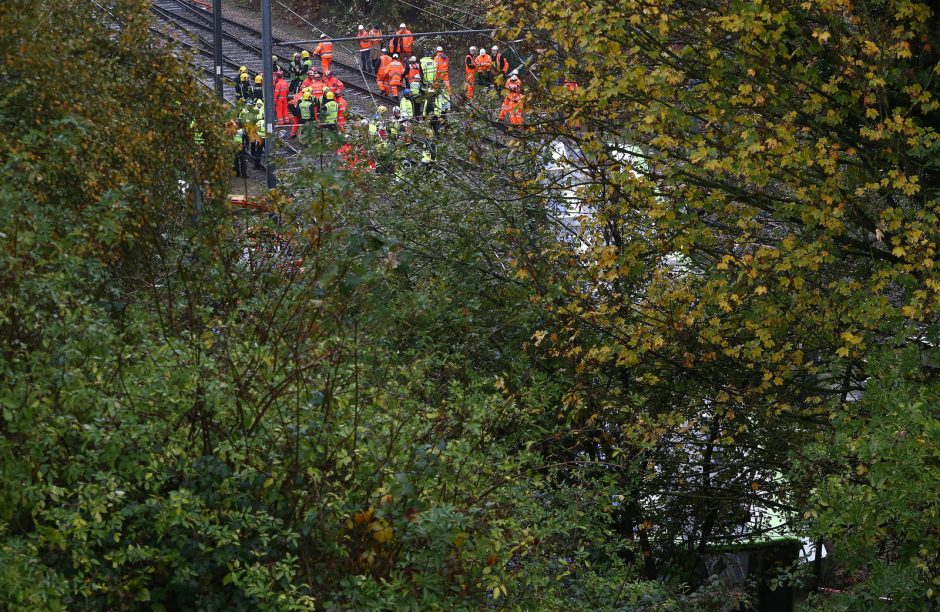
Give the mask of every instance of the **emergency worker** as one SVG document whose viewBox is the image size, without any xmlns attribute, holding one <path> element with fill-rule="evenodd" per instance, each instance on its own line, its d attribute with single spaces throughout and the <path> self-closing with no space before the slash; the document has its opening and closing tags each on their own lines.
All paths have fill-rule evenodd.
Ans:
<svg viewBox="0 0 940 612">
<path fill-rule="evenodd" d="M 337 106 L 337 126 L 339 131 L 341 132 L 345 131 L 348 104 L 342 92 L 335 92 L 335 99 Z"/>
<path fill-rule="evenodd" d="M 386 52 L 382 47 L 382 31 L 376 23 L 370 31 L 370 56 L 372 67 L 372 72 L 377 74 L 379 67 L 381 55 Z"/>
<path fill-rule="evenodd" d="M 236 87 L 236 98 L 250 104 L 253 102 L 253 96 L 251 84 L 249 80 L 248 72 L 240 73 L 239 82 Z"/>
<path fill-rule="evenodd" d="M 450 109 L 450 97 L 449 93 L 446 89 L 442 88 L 434 95 L 431 108 L 428 109 L 429 123 L 436 137 L 447 122 L 446 116 Z"/>
<path fill-rule="evenodd" d="M 301 53 L 301 57 L 303 70 L 303 74 L 307 74 L 311 70 L 314 68 L 313 61 L 308 50 L 303 50 Z"/>
<path fill-rule="evenodd" d="M 247 162 L 246 158 L 248 143 L 248 137 L 245 130 L 243 121 L 241 119 L 233 121 L 234 133 L 233 137 L 234 151 L 234 168 L 237 177 L 247 177 Z"/>
<path fill-rule="evenodd" d="M 409 85 L 408 89 L 410 90 L 413 100 L 417 100 L 422 94 L 424 89 L 423 87 L 420 73 L 413 76 Z"/>
<path fill-rule="evenodd" d="M 403 120 L 408 120 L 414 117 L 414 104 L 411 98 L 412 94 L 410 89 L 406 89 L 403 93 L 403 96 L 399 104 L 400 113 Z"/>
<path fill-rule="evenodd" d="M 505 74 L 509 72 L 509 64 L 508 60 L 500 51 L 499 47 L 494 45 L 491 50 L 492 52 L 493 67 L 492 69 L 494 74 Z"/>
<path fill-rule="evenodd" d="M 434 60 L 436 64 L 436 80 L 443 83 L 447 91 L 450 92 L 449 73 L 449 58 L 444 52 L 442 47 L 438 46 L 436 49 Z"/>
<path fill-rule="evenodd" d="M 276 71 L 274 85 L 274 99 L 276 116 L 278 124 L 285 125 L 290 124 L 290 114 L 288 108 L 289 88 L 288 81 L 285 79 L 282 71 Z"/>
<path fill-rule="evenodd" d="M 376 80 L 378 88 L 382 94 L 388 95 L 389 93 L 388 74 L 387 76 L 388 68 L 393 58 L 388 54 L 388 50 L 383 48 L 379 59 L 379 63 L 376 69 Z"/>
<path fill-rule="evenodd" d="M 319 128 L 337 131 L 338 113 L 338 105 L 332 91 L 326 91 L 326 102 L 322 106 L 320 111 Z"/>
<path fill-rule="evenodd" d="M 264 105 L 262 100 L 256 100 L 255 105 L 257 119 L 255 121 L 255 133 L 250 145 L 251 151 L 251 155 L 254 161 L 254 169 L 261 169 L 261 160 L 264 149 L 265 130 L 264 111 Z"/>
<path fill-rule="evenodd" d="M 420 74 L 417 74 L 410 84 L 409 90 L 411 94 L 411 99 L 414 106 L 414 119 L 420 121 L 424 113 L 423 113 L 425 105 L 425 89 L 423 86 Z"/>
<path fill-rule="evenodd" d="M 292 138 L 296 136 L 301 127 L 314 120 L 314 104 L 311 92 L 302 92 L 301 99 L 297 105 L 292 110 L 297 120 L 294 124 L 291 134 Z"/>
<path fill-rule="evenodd" d="M 403 58 L 410 56 L 412 53 L 414 39 L 411 32 L 404 23 L 400 23 L 398 31 L 394 34 L 397 35 L 390 42 L 390 48 L 393 53 L 398 53 Z"/>
<path fill-rule="evenodd" d="M 316 70 L 308 70 L 306 73 L 306 77 L 300 86 L 300 92 L 310 87 L 316 79 Z"/>
<path fill-rule="evenodd" d="M 465 58 L 465 67 L 466 99 L 472 99 L 474 94 L 476 73 L 476 63 L 477 49 L 475 46 L 471 46 L 467 55 Z"/>
<path fill-rule="evenodd" d="M 490 55 L 488 55 L 485 48 L 480 48 L 477 56 L 474 61 L 477 72 L 477 83 L 482 87 L 490 87 L 492 84 L 492 75 L 491 71 L 492 67 L 492 59 Z"/>
<path fill-rule="evenodd" d="M 373 71 L 371 62 L 370 53 L 371 42 L 369 36 L 369 31 L 365 29 L 364 25 L 359 24 L 357 34 L 360 57 L 360 67 L 363 72 L 369 72 Z"/>
<path fill-rule="evenodd" d="M 315 54 L 321 58 L 322 73 L 325 74 L 329 72 L 330 67 L 333 57 L 333 43 L 325 33 L 320 35 L 320 41 L 315 50 Z"/>
<path fill-rule="evenodd" d="M 342 94 L 345 88 L 344 83 L 336 77 L 332 71 L 324 74 L 324 82 L 325 86 L 338 95 Z"/>
<path fill-rule="evenodd" d="M 404 67 L 400 61 L 398 54 L 393 54 L 392 59 L 386 70 L 389 94 L 393 97 L 397 98 L 402 88 L 404 73 Z"/>
<path fill-rule="evenodd" d="M 376 112 L 368 123 L 368 135 L 373 136 L 384 137 L 385 133 L 385 114 L 387 109 L 383 104 L 377 107 Z"/>
<path fill-rule="evenodd" d="M 522 83 L 516 72 L 512 72 L 509 77 L 506 84 L 510 92 L 514 92 L 521 93 L 522 87 Z"/>
<path fill-rule="evenodd" d="M 283 72 L 283 68 L 279 65 L 279 61 L 277 56 L 273 54 L 272 59 L 272 74 L 277 72 L 279 71 Z"/>
<path fill-rule="evenodd" d="M 264 96 L 263 89 L 263 78 L 261 74 L 257 74 L 254 80 L 254 84 L 252 90 L 252 95 L 254 100 L 263 100 Z"/>
<path fill-rule="evenodd" d="M 420 67 L 423 84 L 427 87 L 432 87 L 436 79 L 437 71 L 437 64 L 433 58 L 426 56 L 421 58 L 420 63 Z"/>
<path fill-rule="evenodd" d="M 315 118 L 316 114 L 317 100 L 313 98 L 312 89 L 311 87 L 301 88 L 301 89 L 294 97 L 289 104 L 289 109 L 293 116 L 299 119 L 300 115 L 300 105 L 303 100 L 303 94 L 310 94 L 309 99 L 312 104 L 311 116 Z M 295 120 L 291 132 L 291 137 L 296 136 L 300 126 L 299 122 Z"/>
<path fill-rule="evenodd" d="M 420 75 L 421 71 L 420 64 L 415 56 L 411 56 L 408 60 L 406 67 L 405 81 L 410 84 L 416 75 Z"/>
<path fill-rule="evenodd" d="M 399 136 L 405 123 L 405 119 L 399 107 L 394 107 L 392 110 L 392 114 L 387 124 L 389 137 L 393 139 Z"/>
<path fill-rule="evenodd" d="M 297 90 L 304 77 L 305 73 L 301 59 L 300 53 L 296 52 L 293 55 L 292 61 L 289 66 L 288 72 L 288 76 L 290 80 L 289 92 L 292 96 Z"/>
<path fill-rule="evenodd" d="M 509 122 L 511 126 L 523 126 L 523 120 L 522 107 L 523 99 L 523 95 L 517 91 L 510 91 L 505 98 L 502 104 L 499 115 L 499 121 L 504 121 L 508 115 Z"/>
</svg>

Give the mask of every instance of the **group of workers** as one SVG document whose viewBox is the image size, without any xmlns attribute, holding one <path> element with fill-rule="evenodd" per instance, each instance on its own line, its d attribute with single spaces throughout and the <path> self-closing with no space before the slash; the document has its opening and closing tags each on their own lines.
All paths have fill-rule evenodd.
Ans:
<svg viewBox="0 0 940 612">
<path fill-rule="evenodd" d="M 451 89 L 448 57 L 441 46 L 419 60 L 415 53 L 414 36 L 403 22 L 392 36 L 384 36 L 378 25 L 368 29 L 360 24 L 358 34 L 362 71 L 374 74 L 379 92 L 398 100 L 389 116 L 386 106 L 380 106 L 371 121 L 364 122 L 370 134 L 396 139 L 400 134 L 409 142 L 415 124 L 427 118 L 427 126 L 436 136 L 446 124 L 446 116 L 451 107 Z M 289 127 L 291 137 L 297 137 L 304 125 L 313 124 L 322 129 L 344 131 L 348 104 L 343 95 L 345 85 L 330 70 L 334 52 L 333 43 L 325 33 L 312 53 L 306 50 L 294 54 L 284 67 L 277 56 L 273 56 L 273 77 L 275 114 L 278 125 Z M 517 127 L 523 124 L 523 105 L 522 82 L 508 59 L 496 45 L 490 48 L 471 46 L 465 58 L 465 99 L 472 99 L 477 88 L 491 88 L 505 85 L 508 91 L 499 110 L 499 119 Z M 236 86 L 236 96 L 242 105 L 235 128 L 235 141 L 241 145 L 241 152 L 236 157 L 236 174 L 244 175 L 247 155 L 259 168 L 264 145 L 265 132 L 263 92 L 264 77 L 260 74 L 251 77 L 243 65 Z"/>
<path fill-rule="evenodd" d="M 345 85 L 328 69 L 331 59 L 332 46 L 328 47 L 331 56 L 326 56 L 321 45 L 318 49 L 323 69 L 314 68 L 307 52 L 296 54 L 288 68 L 288 74 L 280 67 L 277 56 L 273 56 L 274 74 L 273 85 L 276 123 L 281 126 L 290 127 L 290 137 L 296 137 L 305 124 L 315 124 L 322 129 L 340 131 L 344 129 L 348 104 L 343 95 Z M 242 66 L 235 94 L 240 108 L 236 122 L 234 139 L 239 148 L 235 158 L 236 176 L 242 176 L 246 173 L 247 156 L 252 157 L 256 169 L 260 167 L 266 133 L 264 115 L 263 75 L 256 74 L 253 86 L 246 66 Z"/>
</svg>

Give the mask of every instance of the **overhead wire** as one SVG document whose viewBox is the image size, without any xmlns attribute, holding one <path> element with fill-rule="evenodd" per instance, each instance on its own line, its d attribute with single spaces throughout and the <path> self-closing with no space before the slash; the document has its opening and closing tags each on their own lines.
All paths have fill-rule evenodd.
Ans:
<svg viewBox="0 0 940 612">
<path fill-rule="evenodd" d="M 427 14 L 457 26 L 466 30 L 471 30 L 468 26 L 413 4 L 405 0 L 396 0 L 396 1 L 416 9 Z M 489 37 L 494 41 L 506 44 L 516 55 L 527 71 L 535 78 L 538 78 L 533 71 L 522 61 L 522 57 L 513 46 L 511 41 L 500 39 L 490 34 Z M 429 1 L 446 6 L 434 0 Z"/>
<path fill-rule="evenodd" d="M 330 35 L 317 27 L 312 23 L 296 12 L 280 0 L 276 0 L 277 3 L 284 8 L 307 24 L 313 29 L 323 34 Z M 361 62 L 357 62 L 358 69 L 363 80 L 364 85 L 369 94 L 374 107 L 378 107 L 377 103 L 368 79 L 366 79 L 365 73 L 362 67 Z M 334 43 L 353 55 L 354 60 L 356 56 L 349 48 L 342 44 Z"/>
</svg>

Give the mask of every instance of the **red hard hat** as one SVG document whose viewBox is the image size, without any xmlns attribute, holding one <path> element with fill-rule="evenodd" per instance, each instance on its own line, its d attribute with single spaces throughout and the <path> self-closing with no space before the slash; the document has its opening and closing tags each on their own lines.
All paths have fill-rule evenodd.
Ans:
<svg viewBox="0 0 940 612">
<path fill-rule="evenodd" d="M 307 75 L 313 77 L 315 74 L 314 70 L 310 69 L 312 70 L 308 70 Z"/>
</svg>

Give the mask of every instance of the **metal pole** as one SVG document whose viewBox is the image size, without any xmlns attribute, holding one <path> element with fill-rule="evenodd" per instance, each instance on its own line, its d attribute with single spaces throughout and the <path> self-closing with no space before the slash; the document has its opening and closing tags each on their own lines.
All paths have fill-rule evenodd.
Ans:
<svg viewBox="0 0 940 612">
<path fill-rule="evenodd" d="M 275 107 L 273 97 L 273 59 L 271 0 L 261 0 L 262 18 L 263 87 L 264 101 L 265 140 L 265 164 L 267 175 L 267 185 L 271 190 L 277 185 L 272 162 L 276 135 L 274 131 L 275 123 Z"/>
<path fill-rule="evenodd" d="M 222 0 L 213 0 L 213 36 L 214 58 L 215 71 L 214 72 L 214 83 L 216 94 L 220 100 L 224 100 L 222 71 L 223 67 L 222 36 Z"/>
</svg>

